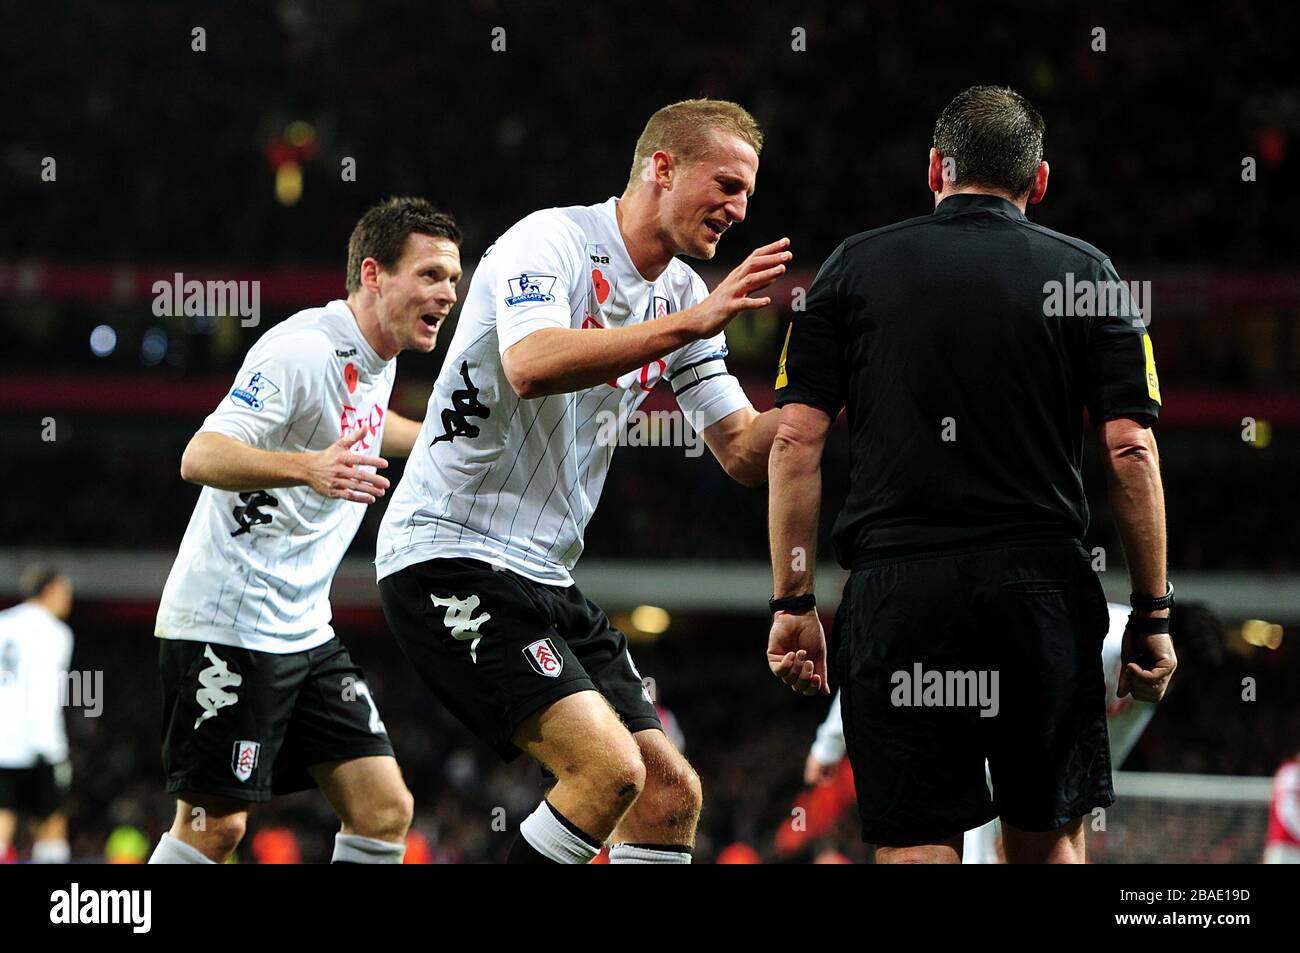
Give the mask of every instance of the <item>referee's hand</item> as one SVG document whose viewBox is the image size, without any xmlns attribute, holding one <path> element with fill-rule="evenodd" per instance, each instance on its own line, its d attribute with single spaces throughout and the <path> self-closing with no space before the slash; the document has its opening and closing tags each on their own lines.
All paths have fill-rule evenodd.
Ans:
<svg viewBox="0 0 1300 953">
<path fill-rule="evenodd" d="M 1177 666 L 1177 660 L 1171 637 L 1167 634 L 1138 634 L 1134 622 L 1138 614 L 1132 613 L 1124 633 L 1121 656 L 1121 669 L 1117 686 L 1117 697 L 1122 698 L 1129 694 L 1136 700 L 1146 702 L 1159 702 L 1166 692 L 1173 673 Z"/>
<path fill-rule="evenodd" d="M 826 643 L 820 619 L 814 608 L 797 613 L 781 611 L 775 614 L 770 632 L 767 653 L 769 667 L 773 674 L 796 692 L 806 696 L 830 693 L 826 669 Z"/>
<path fill-rule="evenodd" d="M 323 451 L 306 455 L 306 484 L 316 492 L 324 496 L 372 505 L 382 495 L 390 484 L 389 480 L 375 472 L 359 469 L 363 467 L 387 468 L 387 461 L 380 457 L 353 453 L 348 449 L 360 440 L 369 429 L 364 423 L 345 435 Z"/>
<path fill-rule="evenodd" d="M 693 329 L 700 339 L 710 338 L 723 330 L 733 317 L 743 311 L 765 308 L 771 304 L 771 297 L 749 297 L 754 293 L 764 289 L 784 273 L 793 254 L 788 250 L 790 242 L 787 237 L 757 248 L 718 285 L 706 299 L 690 310 L 695 311 Z"/>
</svg>

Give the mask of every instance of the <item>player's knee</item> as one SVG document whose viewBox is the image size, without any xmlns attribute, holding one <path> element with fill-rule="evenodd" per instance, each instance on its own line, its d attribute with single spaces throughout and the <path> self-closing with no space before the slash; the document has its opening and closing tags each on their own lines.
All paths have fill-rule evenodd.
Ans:
<svg viewBox="0 0 1300 953">
<path fill-rule="evenodd" d="M 591 781 L 598 788 L 601 799 L 625 809 L 635 801 L 646 785 L 646 769 L 639 752 L 632 745 L 629 750 L 616 751 L 599 763 L 599 767 L 593 771 Z"/>
<path fill-rule="evenodd" d="M 242 812 L 223 815 L 209 815 L 199 827 L 191 829 L 189 836 L 181 838 L 210 858 L 220 862 L 233 853 L 242 841 L 246 832 L 247 822 L 247 814 Z"/>
<path fill-rule="evenodd" d="M 641 807 L 642 811 L 653 814 L 651 821 L 675 828 L 687 823 L 692 823 L 698 818 L 702 805 L 702 785 L 698 774 L 684 758 L 678 758 L 672 763 L 660 766 L 653 774 L 647 784 L 649 791 Z"/>
<path fill-rule="evenodd" d="M 413 819 L 414 799 L 406 785 L 402 784 L 390 790 L 370 804 L 360 817 L 351 818 L 348 827 L 362 836 L 391 841 L 399 841 L 404 839 Z"/>
</svg>

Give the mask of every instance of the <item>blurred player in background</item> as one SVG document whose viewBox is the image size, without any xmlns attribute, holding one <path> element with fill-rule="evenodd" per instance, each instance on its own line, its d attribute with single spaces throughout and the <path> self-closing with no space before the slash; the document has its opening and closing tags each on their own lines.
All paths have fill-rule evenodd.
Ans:
<svg viewBox="0 0 1300 953">
<path fill-rule="evenodd" d="M 1119 677 L 1122 667 L 1123 641 L 1130 614 L 1129 607 L 1109 602 L 1109 630 L 1102 646 L 1102 659 L 1106 682 L 1107 731 L 1112 765 L 1119 770 L 1157 710 L 1157 704 L 1137 700 L 1130 694 L 1119 696 Z M 1170 613 L 1171 636 L 1180 653 L 1180 663 L 1213 668 L 1221 663 L 1224 653 L 1222 622 L 1206 605 L 1192 602 L 1178 605 Z M 836 693 L 826 719 L 819 727 L 813 744 L 805 762 L 804 780 L 809 786 L 829 784 L 839 763 L 847 755 L 840 705 L 840 695 Z M 1001 847 L 998 820 L 993 820 L 979 828 L 966 832 L 963 842 L 962 862 L 968 864 L 997 863 L 1006 861 Z"/>
<path fill-rule="evenodd" d="M 33 566 L 24 572 L 19 583 L 24 602 L 0 613 L 0 860 L 4 860 L 14 840 L 19 818 L 33 820 L 32 861 L 39 863 L 66 863 L 69 859 L 66 816 L 60 811 L 70 785 L 71 773 L 65 729 L 62 692 L 69 670 L 73 648 L 73 634 L 66 622 L 71 610 L 73 590 L 69 579 L 55 567 Z"/>
<path fill-rule="evenodd" d="M 157 622 L 164 696 L 163 756 L 168 791 L 178 795 L 176 820 L 151 857 L 151 863 L 221 863 L 242 840 L 250 807 L 283 793 L 319 786 L 343 822 L 332 856 L 336 863 L 401 863 L 413 804 L 365 677 L 332 630 L 329 591 L 334 574 L 364 515 L 365 507 L 384 494 L 389 481 L 375 471 L 388 465 L 378 454 L 408 455 L 419 425 L 388 410 L 399 351 L 433 351 L 440 325 L 456 301 L 461 233 L 453 220 L 421 199 L 393 198 L 367 211 L 349 239 L 346 299 L 297 313 L 268 332 L 249 350 L 232 391 L 191 440 L 181 464 L 182 478 L 204 486 L 163 594 Z"/>
<path fill-rule="evenodd" d="M 625 194 L 600 204 L 536 211 L 513 226 L 486 252 L 474 276 L 448 355 L 428 405 L 423 438 L 388 506 L 379 537 L 377 567 L 388 624 L 423 678 L 449 710 L 508 761 L 526 752 L 559 780 L 524 824 L 508 858 L 517 863 L 588 863 L 609 838 L 611 863 L 690 863 L 702 796 L 698 776 L 666 736 L 621 634 L 571 579 L 614 452 L 607 421 L 625 421 L 663 377 L 687 418 L 731 476 L 749 486 L 764 481 L 775 415 L 757 413 L 726 366 L 725 326 L 738 313 L 768 306 L 770 298 L 749 296 L 776 280 L 791 257 L 784 239 L 755 251 L 713 291 L 677 255 L 710 260 L 724 231 L 745 218 L 763 137 L 752 115 L 733 103 L 697 99 L 665 107 L 652 116 L 638 141 Z"/>
<path fill-rule="evenodd" d="M 1277 772 L 1273 782 L 1269 821 L 1263 862 L 1267 864 L 1300 864 L 1300 752 L 1295 757 L 1284 763 Z"/>
</svg>

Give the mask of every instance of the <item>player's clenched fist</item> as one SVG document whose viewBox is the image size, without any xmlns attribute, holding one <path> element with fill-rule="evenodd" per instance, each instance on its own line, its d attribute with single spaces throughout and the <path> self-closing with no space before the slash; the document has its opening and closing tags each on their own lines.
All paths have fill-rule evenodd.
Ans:
<svg viewBox="0 0 1300 953">
<path fill-rule="evenodd" d="M 820 619 L 814 609 L 801 612 L 779 612 L 774 616 L 767 651 L 769 667 L 774 675 L 798 693 L 805 695 L 829 694 L 826 664 L 826 643 Z"/>
<path fill-rule="evenodd" d="M 765 288 L 784 273 L 792 255 L 788 248 L 790 243 L 787 237 L 774 242 L 756 249 L 720 283 L 706 299 L 698 305 L 700 338 L 708 338 L 723 330 L 733 317 L 742 311 L 759 309 L 771 304 L 771 297 L 750 297 Z"/>
<path fill-rule="evenodd" d="M 324 450 L 307 456 L 306 483 L 316 492 L 325 496 L 373 505 L 378 497 L 382 497 L 389 485 L 389 480 L 378 473 L 360 469 L 364 467 L 386 468 L 388 464 L 384 458 L 353 453 L 348 449 L 362 438 L 367 429 L 367 425 L 361 425 Z"/>
</svg>

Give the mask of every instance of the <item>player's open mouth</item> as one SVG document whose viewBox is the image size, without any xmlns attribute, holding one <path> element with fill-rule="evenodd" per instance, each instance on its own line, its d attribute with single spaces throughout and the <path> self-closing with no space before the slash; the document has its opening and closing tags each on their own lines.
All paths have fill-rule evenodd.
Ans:
<svg viewBox="0 0 1300 953">
<path fill-rule="evenodd" d="M 706 220 L 705 223 L 708 228 L 716 235 L 720 237 L 726 229 L 727 227 L 726 223 L 722 223 L 712 220 Z"/>
<path fill-rule="evenodd" d="M 421 319 L 427 327 L 433 330 L 437 330 L 442 319 L 440 316 L 431 314 L 421 315 Z"/>
</svg>

